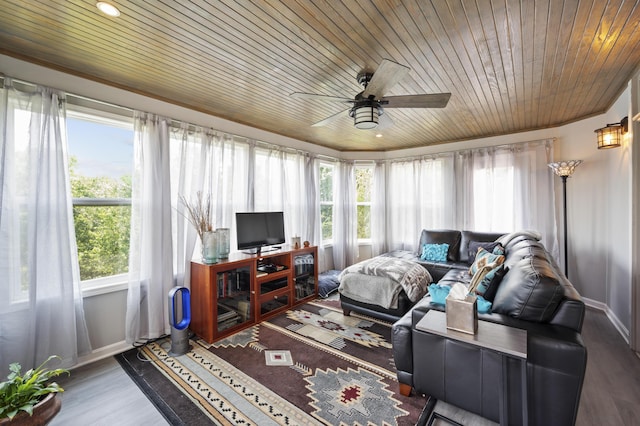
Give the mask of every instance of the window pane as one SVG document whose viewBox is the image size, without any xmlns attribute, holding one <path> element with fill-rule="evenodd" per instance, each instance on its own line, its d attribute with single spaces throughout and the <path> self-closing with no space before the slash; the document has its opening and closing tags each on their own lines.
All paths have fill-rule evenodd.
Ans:
<svg viewBox="0 0 640 426">
<path fill-rule="evenodd" d="M 373 180 L 373 168 L 368 166 L 366 167 L 357 167 L 355 171 L 356 175 L 357 219 L 357 239 L 371 239 L 370 223 L 371 209 L 370 205 Z"/>
<path fill-rule="evenodd" d="M 320 201 L 333 203 L 333 187 L 332 183 L 333 171 L 333 166 L 322 165 L 320 168 Z"/>
<path fill-rule="evenodd" d="M 67 132 L 69 145 L 71 186 L 74 203 L 74 219 L 80 271 L 82 281 L 126 273 L 128 269 L 129 240 L 131 207 L 131 179 L 133 159 L 133 127 L 130 123 L 101 118 L 96 111 L 96 116 L 75 114 L 71 112 L 67 122 Z"/>
<path fill-rule="evenodd" d="M 357 198 L 357 202 L 371 202 L 371 192 L 373 177 L 373 169 L 369 167 L 364 168 L 356 168 L 356 178 Z"/>
<path fill-rule="evenodd" d="M 322 236 L 323 241 L 331 240 L 333 237 L 333 205 L 334 201 L 333 182 L 333 173 L 334 169 L 333 165 L 323 164 L 320 167 L 320 177 L 319 181 L 320 185 L 320 193 Z"/>
<path fill-rule="evenodd" d="M 80 269 L 81 281 L 120 274 L 128 272 L 129 234 L 131 211 L 131 206 L 74 206 L 73 210 Z"/>
<path fill-rule="evenodd" d="M 358 225 L 357 236 L 358 239 L 370 239 L 371 237 L 370 225 L 371 205 L 358 205 L 357 208 Z"/>
<path fill-rule="evenodd" d="M 321 205 L 321 212 L 322 234 L 322 240 L 328 240 L 332 239 L 332 228 L 333 206 L 331 205 Z"/>
<path fill-rule="evenodd" d="M 474 190 L 473 211 L 474 222 L 476 229 L 514 229 L 515 225 L 514 202 L 513 196 L 514 192 L 514 171 L 513 167 L 495 167 L 475 170 L 473 176 L 474 180 L 473 185 Z"/>
</svg>

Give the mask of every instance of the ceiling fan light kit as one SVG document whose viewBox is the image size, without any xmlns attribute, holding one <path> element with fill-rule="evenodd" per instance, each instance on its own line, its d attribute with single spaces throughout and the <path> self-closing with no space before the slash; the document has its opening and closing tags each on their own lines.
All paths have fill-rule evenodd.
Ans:
<svg viewBox="0 0 640 426">
<path fill-rule="evenodd" d="M 383 114 L 383 110 L 376 101 L 368 100 L 361 101 L 358 101 L 351 110 L 350 114 L 354 119 L 354 124 L 356 128 L 365 130 L 369 129 L 373 129 L 378 126 L 379 116 Z"/>
</svg>

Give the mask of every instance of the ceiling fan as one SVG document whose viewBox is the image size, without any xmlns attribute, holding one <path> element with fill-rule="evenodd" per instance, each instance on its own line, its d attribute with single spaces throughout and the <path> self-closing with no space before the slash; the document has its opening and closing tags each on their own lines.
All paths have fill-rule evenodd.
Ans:
<svg viewBox="0 0 640 426">
<path fill-rule="evenodd" d="M 305 98 L 353 104 L 349 109 L 341 111 L 322 120 L 312 125 L 312 127 L 324 126 L 343 116 L 346 111 L 354 120 L 354 126 L 359 129 L 374 129 L 380 124 L 381 128 L 391 126 L 393 122 L 384 112 L 384 108 L 445 108 L 452 93 L 444 93 L 409 95 L 383 97 L 385 93 L 397 83 L 409 72 L 410 68 L 390 60 L 384 59 L 374 73 L 360 72 L 357 76 L 358 83 L 365 89 L 353 98 L 349 98 L 316 94 L 297 92 L 290 94 L 296 98 Z"/>
</svg>

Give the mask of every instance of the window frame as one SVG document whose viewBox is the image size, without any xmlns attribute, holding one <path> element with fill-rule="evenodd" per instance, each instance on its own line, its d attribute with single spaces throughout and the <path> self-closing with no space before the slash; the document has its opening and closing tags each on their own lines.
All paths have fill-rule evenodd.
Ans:
<svg viewBox="0 0 640 426">
<path fill-rule="evenodd" d="M 372 240 L 371 235 L 372 231 L 371 226 L 371 214 L 373 207 L 372 199 L 373 195 L 370 191 L 373 191 L 374 181 L 374 164 L 368 163 L 361 163 L 355 165 L 356 181 L 356 192 L 355 196 L 356 204 L 356 217 L 358 222 L 360 218 L 358 213 L 360 207 L 369 207 L 369 223 L 367 224 L 369 231 L 369 238 L 357 238 L 358 244 L 371 244 Z M 358 201 L 358 181 L 357 177 L 358 171 L 363 169 L 370 170 L 370 179 L 371 179 L 369 187 L 370 192 L 368 197 L 369 201 Z M 357 223 L 357 229 L 360 229 L 360 224 L 361 223 Z"/>
<path fill-rule="evenodd" d="M 110 126 L 134 131 L 134 123 L 132 111 L 128 109 L 76 96 L 69 95 L 66 111 L 66 118 L 87 121 L 102 125 Z M 128 272 L 108 276 L 79 281 L 84 296 L 91 296 L 128 288 Z M 72 200 L 72 207 L 80 206 L 88 207 L 132 206 L 131 198 L 74 198 Z"/>
<path fill-rule="evenodd" d="M 331 170 L 330 176 L 331 176 L 331 193 L 332 198 L 331 201 L 323 201 L 322 196 L 320 189 L 320 187 L 318 191 L 319 202 L 319 206 L 320 210 L 319 215 L 321 222 L 321 237 L 323 246 L 327 247 L 333 245 L 333 237 L 334 233 L 333 226 L 333 220 L 332 223 L 331 238 L 325 240 L 324 234 L 322 231 L 322 210 L 323 206 L 330 206 L 332 213 L 332 218 L 335 210 L 335 195 L 336 191 L 334 183 L 335 183 L 335 164 L 327 161 L 321 161 L 319 165 L 319 172 L 323 167 Z M 323 173 L 319 173 L 319 177 L 320 175 Z M 321 187 L 320 181 L 319 186 Z"/>
</svg>

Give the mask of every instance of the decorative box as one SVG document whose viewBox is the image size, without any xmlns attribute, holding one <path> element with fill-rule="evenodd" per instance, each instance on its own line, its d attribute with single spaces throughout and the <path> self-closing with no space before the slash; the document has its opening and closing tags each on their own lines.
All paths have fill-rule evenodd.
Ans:
<svg viewBox="0 0 640 426">
<path fill-rule="evenodd" d="M 456 299 L 449 296 L 446 299 L 446 328 L 470 334 L 476 334 L 478 326 L 477 303 L 477 297 L 474 295 L 468 295 L 463 299 Z"/>
</svg>

